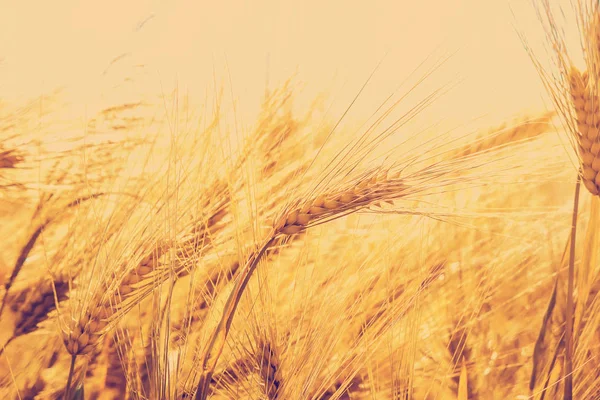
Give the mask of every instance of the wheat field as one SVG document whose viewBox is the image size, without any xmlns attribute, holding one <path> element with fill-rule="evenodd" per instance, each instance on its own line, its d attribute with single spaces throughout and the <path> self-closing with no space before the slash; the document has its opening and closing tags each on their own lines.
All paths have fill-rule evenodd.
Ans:
<svg viewBox="0 0 600 400">
<path fill-rule="evenodd" d="M 288 2 L 136 2 L 126 5 L 118 3 L 56 5 L 0 2 L 0 399 L 265 399 L 269 400 L 442 399 L 600 399 L 600 160 L 600 4 L 594 0 L 481 1 L 348 3 Z"/>
</svg>

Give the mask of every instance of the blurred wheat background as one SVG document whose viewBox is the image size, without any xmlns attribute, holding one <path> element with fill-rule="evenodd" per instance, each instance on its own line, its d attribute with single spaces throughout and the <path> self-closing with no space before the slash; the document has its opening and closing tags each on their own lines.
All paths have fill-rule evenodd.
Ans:
<svg viewBox="0 0 600 400">
<path fill-rule="evenodd" d="M 600 17 L 597 1 L 491 0 L 344 2 L 238 2 L 146 1 L 87 3 L 0 2 L 0 399 L 600 399 L 600 282 L 596 226 L 600 220 L 597 104 L 600 57 Z"/>
</svg>

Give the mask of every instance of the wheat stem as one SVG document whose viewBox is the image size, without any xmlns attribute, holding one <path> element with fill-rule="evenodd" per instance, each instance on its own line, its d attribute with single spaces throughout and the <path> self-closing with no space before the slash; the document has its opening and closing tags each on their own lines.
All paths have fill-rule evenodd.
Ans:
<svg viewBox="0 0 600 400">
<path fill-rule="evenodd" d="M 70 400 L 71 396 L 70 394 L 71 390 L 72 381 L 74 373 L 75 364 L 77 355 L 75 354 L 71 356 L 71 360 L 70 364 L 69 373 L 67 381 L 65 388 L 65 391 L 64 400 Z"/>
<path fill-rule="evenodd" d="M 220 355 L 224 347 L 225 341 L 242 294 L 259 262 L 268 249 L 278 236 L 278 232 L 273 232 L 263 246 L 256 252 L 251 255 L 244 268 L 241 272 L 241 276 L 237 279 L 225 305 L 222 317 L 214 331 L 209 342 L 202 355 L 202 372 L 196 392 L 195 400 L 206 400 L 208 393 L 208 387 L 210 384 L 212 375 Z"/>
<path fill-rule="evenodd" d="M 578 174 L 575 191 L 572 219 L 570 251 L 568 277 L 567 303 L 566 316 L 566 346 L 565 371 L 564 400 L 572 400 L 573 380 L 572 374 L 573 372 L 573 323 L 574 306 L 573 301 L 574 271 L 574 267 L 576 244 L 576 235 L 578 211 L 581 178 Z"/>
</svg>

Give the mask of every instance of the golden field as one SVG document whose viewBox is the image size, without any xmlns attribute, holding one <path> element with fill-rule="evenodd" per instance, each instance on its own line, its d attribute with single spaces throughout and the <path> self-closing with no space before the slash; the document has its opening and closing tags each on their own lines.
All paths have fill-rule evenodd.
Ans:
<svg viewBox="0 0 600 400">
<path fill-rule="evenodd" d="M 600 399 L 600 270 L 598 266 L 600 207 L 600 96 L 600 10 L 596 1 L 554 2 L 453 0 L 448 2 L 398 3 L 238 2 L 104 3 L 96 5 L 0 4 L 0 268 L 0 399 Z"/>
</svg>

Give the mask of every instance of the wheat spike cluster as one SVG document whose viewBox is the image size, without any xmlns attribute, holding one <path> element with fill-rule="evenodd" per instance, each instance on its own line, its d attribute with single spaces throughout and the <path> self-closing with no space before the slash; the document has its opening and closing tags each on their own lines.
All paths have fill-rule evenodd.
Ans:
<svg viewBox="0 0 600 400">
<path fill-rule="evenodd" d="M 129 52 L 111 60 L 96 82 L 70 93 L 68 86 L 27 99 L 0 95 L 0 399 L 105 400 L 263 399 L 268 400 L 524 399 L 600 400 L 600 102 L 600 4 L 593 0 L 562 2 L 536 0 L 531 3 L 540 35 L 524 33 L 517 23 L 514 38 L 535 74 L 547 107 L 534 106 L 492 117 L 450 118 L 442 112 L 465 87 L 445 80 L 444 71 L 453 76 L 451 55 L 414 60 L 414 70 L 382 85 L 376 82 L 387 61 L 379 59 L 347 101 L 323 88 L 313 97 L 301 75 L 268 81 L 249 121 L 240 94 L 253 85 L 237 77 L 252 73 L 250 60 L 239 73 L 239 59 L 232 55 L 222 81 L 214 64 L 210 90 L 202 93 L 168 82 Z M 158 13 L 135 27 L 136 36 L 162 24 Z M 496 96 L 482 89 L 477 96 Z"/>
</svg>

